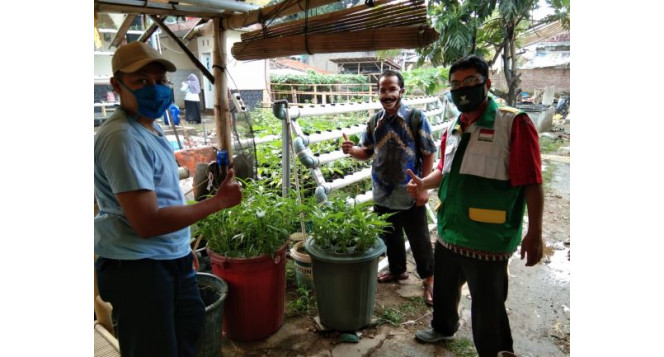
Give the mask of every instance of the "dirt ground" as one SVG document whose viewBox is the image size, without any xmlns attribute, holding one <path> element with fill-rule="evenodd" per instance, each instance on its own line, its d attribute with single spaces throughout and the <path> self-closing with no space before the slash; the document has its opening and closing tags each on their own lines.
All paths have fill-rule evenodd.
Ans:
<svg viewBox="0 0 664 357">
<path fill-rule="evenodd" d="M 295 311 L 298 298 L 302 303 L 302 294 L 298 294 L 292 270 L 288 275 L 286 318 L 283 325 L 275 334 L 264 340 L 252 342 L 239 342 L 223 337 L 222 356 L 453 356 L 468 357 L 477 355 L 473 347 L 470 319 L 470 296 L 465 285 L 460 305 L 461 326 L 455 342 L 430 345 L 420 344 L 414 340 L 414 332 L 419 329 L 427 328 L 430 323 L 432 308 L 426 306 L 422 298 L 423 288 L 415 270 L 414 258 L 409 254 L 408 270 L 410 274 L 409 280 L 392 283 L 378 284 L 373 324 L 358 331 L 360 343 L 340 343 L 340 332 L 322 330 L 316 322 L 315 294 L 311 292 L 307 303 L 308 311 Z M 568 121 L 555 122 L 551 131 L 544 134 L 558 142 L 560 147 L 556 152 L 543 153 L 542 159 L 545 183 L 545 195 L 543 225 L 543 235 L 546 243 L 545 257 L 541 263 L 534 267 L 525 267 L 525 260 L 521 260 L 517 251 L 509 263 L 509 291 L 507 304 L 515 351 L 520 357 L 551 356 L 569 356 L 570 350 L 570 181 L 569 149 L 570 127 Z M 432 234 L 432 243 L 437 237 L 434 230 Z M 293 269 L 293 262 L 289 260 L 289 269 Z"/>
</svg>

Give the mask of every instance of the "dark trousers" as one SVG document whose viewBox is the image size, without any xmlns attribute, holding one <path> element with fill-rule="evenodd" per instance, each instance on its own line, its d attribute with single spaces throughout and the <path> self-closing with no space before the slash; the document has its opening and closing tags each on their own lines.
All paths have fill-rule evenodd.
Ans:
<svg viewBox="0 0 664 357">
<path fill-rule="evenodd" d="M 195 345 L 203 327 L 205 308 L 199 292 L 195 274 L 192 267 L 193 256 L 190 254 L 185 257 L 173 260 L 117 260 L 98 257 L 96 264 L 99 291 L 102 299 L 112 304 L 113 315 L 117 322 L 118 338 L 122 357 L 182 357 L 195 356 Z"/>
<path fill-rule="evenodd" d="M 431 244 L 426 213 L 426 209 L 424 206 L 418 207 L 414 205 L 409 210 L 393 210 L 382 206 L 374 205 L 374 212 L 380 215 L 387 213 L 397 213 L 387 219 L 392 224 L 385 233 L 381 235 L 386 247 L 389 269 L 392 274 L 400 274 L 406 271 L 406 253 L 403 236 L 404 229 L 409 242 L 416 263 L 418 275 L 423 279 L 427 278 L 433 275 L 433 250 Z"/>
<path fill-rule="evenodd" d="M 459 327 L 459 320 L 458 307 L 461 295 L 462 285 L 467 282 L 471 296 L 471 317 L 473 338 L 475 346 L 480 357 L 488 356 L 495 357 L 499 351 L 508 351 L 513 352 L 513 344 L 508 317 L 505 307 L 508 291 L 507 261 L 486 261 L 470 258 L 454 253 L 437 242 L 435 246 L 434 303 L 433 317 L 431 325 L 434 330 L 445 335 L 453 335 Z"/>
</svg>

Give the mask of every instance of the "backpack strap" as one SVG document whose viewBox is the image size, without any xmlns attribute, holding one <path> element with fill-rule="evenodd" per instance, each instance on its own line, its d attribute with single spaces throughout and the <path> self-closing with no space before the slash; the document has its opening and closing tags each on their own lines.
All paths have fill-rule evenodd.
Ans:
<svg viewBox="0 0 664 357">
<path fill-rule="evenodd" d="M 368 124 L 370 131 L 371 134 L 374 135 L 374 133 L 376 126 L 377 121 L 379 117 L 381 117 L 382 114 L 384 110 L 380 109 L 382 110 L 377 111 L 370 119 L 369 123 Z"/>
<path fill-rule="evenodd" d="M 416 143 L 416 145 L 419 141 L 419 128 L 421 121 L 421 110 L 417 109 L 418 108 L 413 108 L 413 109 L 409 123 L 410 129 Z"/>
<path fill-rule="evenodd" d="M 413 108 L 409 122 L 409 125 L 411 132 L 413 135 L 416 147 L 415 149 L 416 159 L 416 170 L 420 170 L 422 166 L 422 160 L 419 148 L 420 137 L 419 132 L 419 127 L 421 123 L 421 110 L 417 108 Z"/>
</svg>

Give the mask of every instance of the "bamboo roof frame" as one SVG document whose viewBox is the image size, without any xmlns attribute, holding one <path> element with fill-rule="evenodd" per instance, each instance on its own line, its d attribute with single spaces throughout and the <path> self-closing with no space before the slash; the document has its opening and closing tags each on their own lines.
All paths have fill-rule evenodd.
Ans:
<svg viewBox="0 0 664 357">
<path fill-rule="evenodd" d="M 191 0 L 177 1 L 155 0 L 94 0 L 94 8 L 95 14 L 100 13 L 119 13 L 128 15 L 111 44 L 117 47 L 129 28 L 136 15 L 149 16 L 154 22 L 138 40 L 145 42 L 159 26 L 181 47 L 190 59 L 214 85 L 214 113 L 219 149 L 228 150 L 231 163 L 233 158 L 232 151 L 230 110 L 227 92 L 227 79 L 225 73 L 227 30 L 237 29 L 260 23 L 264 25 L 266 20 L 272 20 L 336 2 L 342 0 L 286 0 L 274 5 L 250 10 L 251 6 L 238 1 L 224 0 Z M 205 22 L 212 23 L 213 29 L 213 69 L 211 74 L 177 37 L 162 21 L 166 16 L 187 16 L 201 18 L 199 26 Z M 185 37 L 190 40 L 196 32 L 192 30 Z M 380 5 L 388 0 L 378 0 Z M 354 50 L 367 50 L 361 47 Z M 342 10 L 334 13 L 341 13 L 347 10 Z M 327 53 L 335 51 L 327 49 Z"/>
</svg>

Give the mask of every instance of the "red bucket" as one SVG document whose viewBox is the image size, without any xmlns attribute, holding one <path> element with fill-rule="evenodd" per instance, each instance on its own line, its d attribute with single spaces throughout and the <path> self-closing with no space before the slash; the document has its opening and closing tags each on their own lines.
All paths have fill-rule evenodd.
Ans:
<svg viewBox="0 0 664 357">
<path fill-rule="evenodd" d="M 229 286 L 228 295 L 224 303 L 223 316 L 223 332 L 230 339 L 241 341 L 251 341 L 263 339 L 275 333 L 283 325 L 285 311 L 286 277 L 286 246 L 284 246 L 275 253 L 274 257 L 267 255 L 251 258 L 231 258 L 222 256 L 207 249 L 212 267 L 212 272 L 223 279 Z"/>
</svg>

